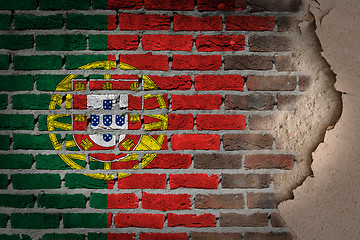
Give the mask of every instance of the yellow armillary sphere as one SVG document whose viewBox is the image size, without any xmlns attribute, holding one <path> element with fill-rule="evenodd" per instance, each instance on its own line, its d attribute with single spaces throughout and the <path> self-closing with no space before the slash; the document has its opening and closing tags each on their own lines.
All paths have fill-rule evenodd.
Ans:
<svg viewBox="0 0 360 240">
<path fill-rule="evenodd" d="M 140 151 L 138 150 L 148 151 L 161 150 L 164 142 L 164 135 L 158 135 L 157 138 L 149 135 L 143 135 L 135 137 L 128 137 L 127 134 L 122 144 L 123 150 Z M 55 115 L 47 115 L 47 127 L 50 132 L 60 129 L 69 131 L 72 130 L 72 124 L 59 121 L 56 121 L 64 117 L 70 117 L 70 114 L 59 114 Z M 58 154 L 61 159 L 70 167 L 73 169 L 84 169 L 84 167 L 78 164 L 77 161 L 86 161 L 86 156 L 82 153 L 72 154 Z M 107 60 L 103 61 L 98 61 L 84 65 L 78 68 L 79 70 L 102 69 L 108 70 L 115 69 L 117 66 L 116 61 Z M 78 140 L 75 133 L 72 140 L 65 140 L 65 148 L 77 147 L 81 151 L 87 151 L 92 143 L 87 140 L 86 135 L 81 135 L 82 139 Z M 111 161 L 124 162 L 137 160 L 137 154 L 129 153 L 131 154 L 125 154 L 121 157 L 110 161 L 103 161 L 102 159 L 90 157 L 89 161 L 98 161 L 104 163 L 104 169 L 111 169 Z M 149 130 L 159 128 L 163 130 L 167 129 L 168 121 L 167 115 L 153 115 L 152 116 L 162 121 L 159 122 L 145 124 L 145 130 Z M 76 78 L 78 75 L 69 74 L 57 85 L 55 91 L 72 91 L 72 80 Z M 49 110 L 55 110 L 57 106 L 61 107 L 63 100 L 62 96 L 57 94 L 51 95 L 51 100 L 49 104 Z M 142 75 L 145 90 L 157 90 L 158 88 L 148 75 Z M 112 180 L 116 177 L 112 174 L 95 173 L 93 174 L 83 174 L 93 178 L 105 180 Z M 62 143 L 58 139 L 56 133 L 50 133 L 49 136 L 51 142 L 55 150 L 61 150 Z M 146 167 L 157 155 L 156 153 L 148 153 L 150 154 L 145 154 L 142 160 L 142 168 Z M 121 62 L 118 67 L 123 70 L 136 70 L 136 68 L 130 65 Z M 66 98 L 66 109 L 72 109 L 71 95 L 67 93 Z M 161 109 L 165 107 L 165 101 L 161 95 L 157 95 L 156 97 Z M 119 173 L 118 177 L 125 177 L 131 174 Z M 75 118 L 82 119 L 84 115 L 75 114 Z M 130 120 L 140 121 L 140 116 L 131 116 L 137 119 L 132 119 Z M 104 75 L 104 79 L 110 79 L 112 75 Z M 132 169 L 138 169 L 140 165 L 136 164 Z M 136 90 L 138 85 L 131 87 L 131 90 Z"/>
</svg>

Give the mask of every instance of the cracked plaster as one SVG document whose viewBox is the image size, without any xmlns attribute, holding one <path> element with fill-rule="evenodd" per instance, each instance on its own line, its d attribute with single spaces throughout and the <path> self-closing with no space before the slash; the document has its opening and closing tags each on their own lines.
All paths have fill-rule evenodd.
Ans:
<svg viewBox="0 0 360 240">
<path fill-rule="evenodd" d="M 332 130 L 326 132 L 322 143 L 317 147 L 317 140 L 313 141 L 312 156 L 311 170 L 307 167 L 311 160 L 305 158 L 301 172 L 290 177 L 282 177 L 293 189 L 297 184 L 301 185 L 293 191 L 294 199 L 282 202 L 279 206 L 280 213 L 286 223 L 293 231 L 300 240 L 314 239 L 318 240 L 327 239 L 358 239 L 360 235 L 360 210 L 358 201 L 360 196 L 360 180 L 359 176 L 360 168 L 359 158 L 360 154 L 360 140 L 359 126 L 360 110 L 358 106 L 360 99 L 360 83 L 359 78 L 360 70 L 356 67 L 360 65 L 360 50 L 357 46 L 357 40 L 360 34 L 360 2 L 356 0 L 344 0 L 340 1 L 332 0 L 310 0 L 303 3 L 307 17 L 299 25 L 302 29 L 311 22 L 313 16 L 314 18 L 315 32 L 321 44 L 321 55 L 325 58 L 336 77 L 335 89 L 342 92 L 342 112 L 340 118 Z M 315 74 L 315 82 L 325 75 L 331 80 L 331 72 L 325 70 L 324 75 L 320 71 Z M 307 137 L 300 134 L 299 138 L 306 144 L 310 143 Z M 336 117 L 339 112 L 334 114 L 332 121 L 336 121 Z M 288 144 L 284 147 L 292 147 L 297 145 Z M 313 85 L 311 91 L 319 89 Z M 298 152 L 300 148 L 291 148 Z M 306 180 L 301 184 L 303 176 Z M 331 84 L 334 79 L 326 82 Z M 309 146 L 304 145 L 303 150 Z M 311 175 L 306 179 L 306 174 Z M 300 150 L 300 162 L 302 155 Z M 324 97 L 329 97 L 325 93 Z"/>
</svg>

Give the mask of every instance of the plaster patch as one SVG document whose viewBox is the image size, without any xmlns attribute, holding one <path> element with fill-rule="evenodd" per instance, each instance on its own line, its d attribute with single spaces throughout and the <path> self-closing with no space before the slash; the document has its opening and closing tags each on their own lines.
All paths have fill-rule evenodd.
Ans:
<svg viewBox="0 0 360 240">
<path fill-rule="evenodd" d="M 339 239 L 357 239 L 360 235 L 360 209 L 358 205 L 358 201 L 360 194 L 359 186 L 360 182 L 359 178 L 360 166 L 358 158 L 360 153 L 359 144 L 360 137 L 358 124 L 360 116 L 358 105 L 360 98 L 359 92 L 360 88 L 359 79 L 360 73 L 358 67 L 360 63 L 360 50 L 356 47 L 360 30 L 360 18 L 359 14 L 360 5 L 357 0 L 333 1 L 318 0 L 311 2 L 310 11 L 314 16 L 316 24 L 316 34 L 320 41 L 322 48 L 321 54 L 329 63 L 332 70 L 336 75 L 337 80 L 335 86 L 337 90 L 342 92 L 343 107 L 341 117 L 332 131 L 327 132 L 324 138 L 324 142 L 320 144 L 312 154 L 313 160 L 311 167 L 314 176 L 306 178 L 303 184 L 294 190 L 295 199 L 282 202 L 278 207 L 282 216 L 287 224 L 297 236 L 298 239 L 314 239 L 318 240 Z"/>
<path fill-rule="evenodd" d="M 290 150 L 296 153 L 296 161 L 294 169 L 291 172 L 283 174 L 277 174 L 274 178 L 275 186 L 279 192 L 278 195 L 281 201 L 292 197 L 291 191 L 301 184 L 309 176 L 313 174 L 310 166 L 312 162 L 311 154 L 323 140 L 326 130 L 331 128 L 335 125 L 341 114 L 342 105 L 341 100 L 341 93 L 335 90 L 334 86 L 335 80 L 335 76 L 327 62 L 321 55 L 322 49 L 319 41 L 315 33 L 315 17 L 308 11 L 309 7 L 309 3 L 303 3 L 302 19 L 298 25 L 300 31 L 295 34 L 293 42 L 297 61 L 297 68 L 309 76 L 310 80 L 310 85 L 307 91 L 300 95 L 296 103 L 287 103 L 293 105 L 294 111 L 279 111 L 273 129 L 275 136 L 277 148 L 286 150 Z"/>
</svg>

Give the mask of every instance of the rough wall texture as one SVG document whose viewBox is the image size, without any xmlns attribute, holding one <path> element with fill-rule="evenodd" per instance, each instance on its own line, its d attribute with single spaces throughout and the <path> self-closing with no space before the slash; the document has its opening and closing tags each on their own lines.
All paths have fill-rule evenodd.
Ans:
<svg viewBox="0 0 360 240">
<path fill-rule="evenodd" d="M 306 179 L 304 183 L 294 191 L 294 199 L 281 203 L 279 207 L 281 214 L 290 228 L 292 229 L 299 239 L 325 239 L 358 239 L 360 235 L 359 182 L 360 165 L 359 160 L 359 128 L 358 124 L 360 115 L 359 108 L 359 72 L 360 56 L 359 48 L 354 48 L 358 41 L 360 29 L 359 18 L 360 3 L 355 0 L 341 1 L 327 1 L 319 0 L 310 2 L 309 11 L 315 16 L 316 32 L 322 47 L 322 54 L 329 63 L 336 76 L 335 88 L 343 93 L 342 97 L 343 105 L 341 117 L 333 130 L 327 132 L 324 141 L 313 154 L 313 162 L 311 166 L 314 175 Z"/>
<path fill-rule="evenodd" d="M 179 239 L 292 239 L 293 235 L 285 226 L 276 208 L 278 202 L 291 196 L 291 191 L 310 174 L 310 153 L 322 138 L 325 129 L 336 121 L 340 110 L 337 92 L 332 88 L 334 80 L 328 66 L 319 54 L 320 48 L 314 33 L 314 25 L 302 9 L 299 1 L 204 1 L 119 1 L 89 0 L 69 1 L 26 0 L 11 2 L 0 1 L 1 14 L 0 59 L 1 119 L 0 192 L 2 239 L 25 239 Z"/>
</svg>

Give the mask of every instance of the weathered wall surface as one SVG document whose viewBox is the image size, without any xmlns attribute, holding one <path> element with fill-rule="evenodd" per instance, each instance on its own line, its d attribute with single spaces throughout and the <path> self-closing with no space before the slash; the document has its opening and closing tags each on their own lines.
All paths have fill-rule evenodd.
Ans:
<svg viewBox="0 0 360 240">
<path fill-rule="evenodd" d="M 4 239 L 59 239 L 252 239 L 293 239 L 292 235 L 275 209 L 279 201 L 292 197 L 292 190 L 311 174 L 311 154 L 322 140 L 326 129 L 335 124 L 341 112 L 340 94 L 333 87 L 335 78 L 328 64 L 321 55 L 321 46 L 315 32 L 315 26 L 326 19 L 315 13 L 317 5 L 311 7 L 313 14 L 308 12 L 310 2 L 294 0 L 238 0 L 234 1 L 214 0 L 161 1 L 147 0 L 77 0 L 29 0 L 9 2 L 0 0 L 0 141 L 0 226 Z"/>
<path fill-rule="evenodd" d="M 292 234 L 279 217 L 276 206 L 279 201 L 276 177 L 301 168 L 302 158 L 291 149 L 282 148 L 271 126 L 278 125 L 273 117 L 293 112 L 287 105 L 288 100 L 304 99 L 313 93 L 309 89 L 312 72 L 297 68 L 295 40 L 299 30 L 293 23 L 300 9 L 300 1 L 282 2 L 277 1 L 171 0 L 108 0 L 29 0 L 9 2 L 0 0 L 0 88 L 1 92 L 0 129 L 1 140 L 0 151 L 0 226 L 3 239 L 157 239 L 292 239 Z"/>
<path fill-rule="evenodd" d="M 324 141 L 313 154 L 313 162 L 311 166 L 314 175 L 306 179 L 304 183 L 294 191 L 295 199 L 283 202 L 279 205 L 281 215 L 300 240 L 314 239 L 318 240 L 327 239 L 358 239 L 360 235 L 360 213 L 359 202 L 360 192 L 359 188 L 360 182 L 359 174 L 360 170 L 359 157 L 360 153 L 359 144 L 359 120 L 360 116 L 359 105 L 360 96 L 359 92 L 360 86 L 359 75 L 360 51 L 357 47 L 360 30 L 360 4 L 357 0 L 331 1 L 318 0 L 311 2 L 310 12 L 314 14 L 316 23 L 316 33 L 321 43 L 322 49 L 322 54 L 329 64 L 336 75 L 336 89 L 342 92 L 343 109 L 341 117 L 335 128 L 326 133 Z"/>
</svg>

